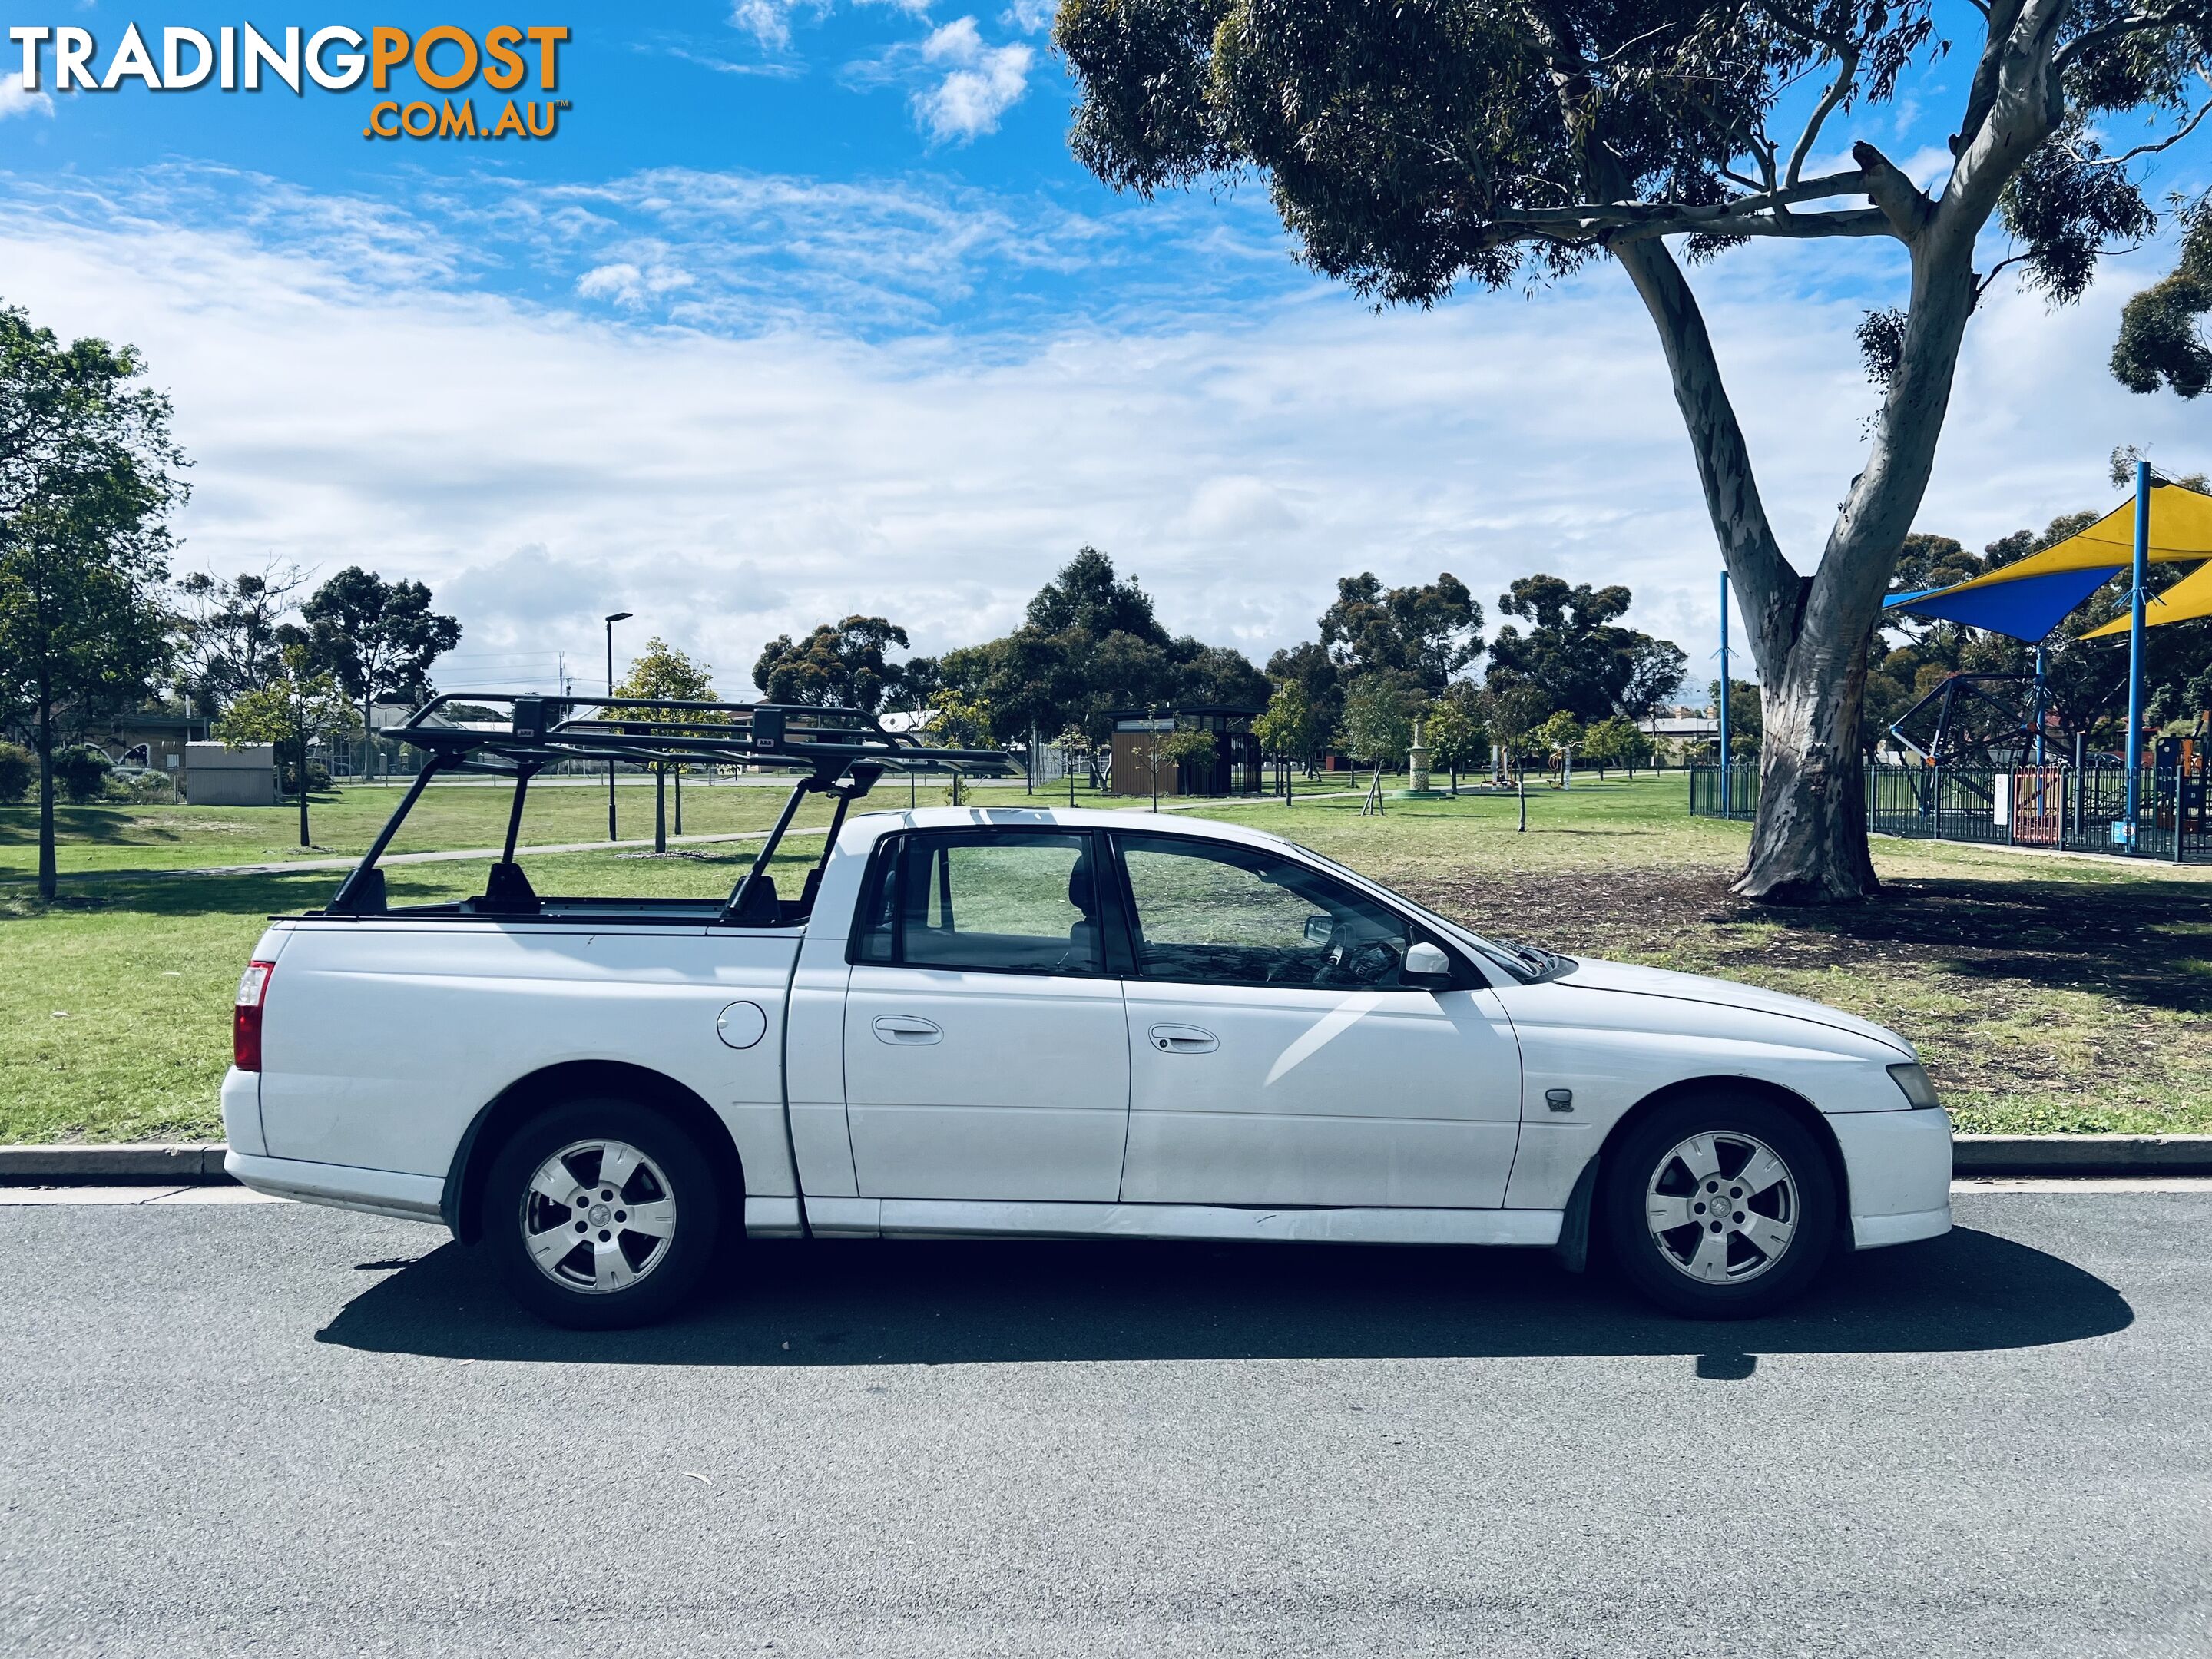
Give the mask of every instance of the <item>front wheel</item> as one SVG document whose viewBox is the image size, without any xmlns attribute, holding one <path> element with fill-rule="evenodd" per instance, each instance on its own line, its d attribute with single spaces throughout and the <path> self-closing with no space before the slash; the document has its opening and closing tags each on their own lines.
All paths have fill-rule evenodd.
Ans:
<svg viewBox="0 0 2212 1659">
<path fill-rule="evenodd" d="M 524 1125 L 497 1153 L 483 1190 L 482 1236 L 508 1290 L 526 1308 L 552 1322 L 575 1328 L 609 1329 L 638 1325 L 665 1317 L 690 1295 L 714 1255 L 722 1208 L 714 1172 L 694 1138 L 665 1115 L 635 1102 L 609 1098 L 572 1101 L 551 1109 Z"/>
<path fill-rule="evenodd" d="M 1723 1319 L 1766 1314 L 1803 1291 L 1818 1274 L 1832 1250 L 1838 1224 L 1838 1195 L 1828 1163 L 1810 1133 L 1786 1112 L 1763 1102 L 1716 1097 L 1670 1103 L 1636 1126 L 1607 1159 L 1604 1212 L 1613 1255 L 1631 1284 L 1664 1309 L 1684 1316 Z"/>
</svg>

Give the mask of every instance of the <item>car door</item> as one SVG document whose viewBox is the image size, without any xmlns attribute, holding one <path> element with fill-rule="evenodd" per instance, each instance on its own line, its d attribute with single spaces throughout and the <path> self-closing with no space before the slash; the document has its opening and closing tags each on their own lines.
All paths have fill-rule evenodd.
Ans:
<svg viewBox="0 0 2212 1659">
<path fill-rule="evenodd" d="M 1129 1064 L 1121 984 L 1106 972 L 1097 872 L 1103 857 L 1087 831 L 988 829 L 903 835 L 879 854 L 865 893 L 843 1024 L 847 1114 L 859 1192 L 863 1197 L 1113 1202 L 1118 1192 L 1127 1120 Z"/>
<path fill-rule="evenodd" d="M 1318 868 L 1272 848 L 1162 835 L 1115 835 L 1117 864 L 1133 933 L 1137 973 L 1124 982 L 1132 1068 L 1130 1129 L 1121 1194 L 1126 1202 L 1350 1206 L 1499 1207 L 1519 1135 L 1521 1061 L 1509 1018 L 1470 964 L 1452 989 L 1419 988 L 1400 977 L 1405 950 L 1425 934 L 1395 911 Z"/>
</svg>

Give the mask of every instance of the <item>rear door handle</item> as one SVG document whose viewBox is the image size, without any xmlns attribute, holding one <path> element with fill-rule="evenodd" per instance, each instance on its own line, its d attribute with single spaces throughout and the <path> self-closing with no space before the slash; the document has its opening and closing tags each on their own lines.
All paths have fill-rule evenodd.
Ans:
<svg viewBox="0 0 2212 1659">
<path fill-rule="evenodd" d="M 1150 1028 L 1149 1038 L 1156 1050 L 1164 1053 L 1197 1054 L 1215 1051 L 1219 1044 L 1214 1034 L 1195 1026 L 1177 1024 L 1156 1024 Z"/>
<path fill-rule="evenodd" d="M 942 1028 L 929 1020 L 915 1016 L 887 1015 L 876 1018 L 872 1024 L 878 1040 L 893 1045 L 915 1046 L 937 1043 L 941 1040 Z"/>
</svg>

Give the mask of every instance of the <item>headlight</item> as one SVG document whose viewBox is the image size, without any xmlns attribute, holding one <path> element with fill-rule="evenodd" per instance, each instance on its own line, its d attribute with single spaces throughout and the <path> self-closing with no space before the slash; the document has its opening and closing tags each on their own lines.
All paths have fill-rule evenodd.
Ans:
<svg viewBox="0 0 2212 1659">
<path fill-rule="evenodd" d="M 1923 1066 L 1917 1063 L 1901 1063 L 1889 1066 L 1886 1068 L 1913 1109 L 1937 1109 L 1941 1106 L 1936 1089 Z"/>
</svg>

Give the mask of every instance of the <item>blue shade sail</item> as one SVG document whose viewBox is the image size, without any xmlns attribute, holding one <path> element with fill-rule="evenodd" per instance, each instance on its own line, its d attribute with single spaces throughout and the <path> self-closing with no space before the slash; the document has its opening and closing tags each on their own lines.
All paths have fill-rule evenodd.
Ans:
<svg viewBox="0 0 2212 1659">
<path fill-rule="evenodd" d="M 2111 567 L 2059 570 L 1983 586 L 1947 588 L 1893 597 L 1885 602 L 1885 610 L 1929 619 L 1958 623 L 2033 642 L 2043 640 L 2074 608 L 2118 573 Z"/>
</svg>

